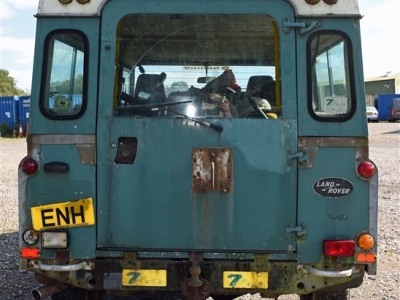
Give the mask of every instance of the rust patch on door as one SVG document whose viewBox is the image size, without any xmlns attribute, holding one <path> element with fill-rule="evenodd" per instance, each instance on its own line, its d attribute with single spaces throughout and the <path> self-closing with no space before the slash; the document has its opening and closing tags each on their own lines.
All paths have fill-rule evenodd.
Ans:
<svg viewBox="0 0 400 300">
<path fill-rule="evenodd" d="M 194 148 L 192 155 L 192 191 L 200 193 L 204 193 L 208 191 L 218 191 L 222 193 L 228 193 L 232 191 L 232 149 L 226 148 Z"/>
</svg>

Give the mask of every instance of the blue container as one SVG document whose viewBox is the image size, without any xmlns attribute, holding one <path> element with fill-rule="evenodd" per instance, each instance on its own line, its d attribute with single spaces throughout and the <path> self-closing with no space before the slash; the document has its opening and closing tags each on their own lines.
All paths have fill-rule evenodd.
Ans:
<svg viewBox="0 0 400 300">
<path fill-rule="evenodd" d="M 400 94 L 381 94 L 376 96 L 375 101 L 375 107 L 377 108 L 378 112 L 378 119 L 381 121 L 387 121 L 389 116 L 389 109 L 392 102 L 394 98 L 400 98 Z"/>
<path fill-rule="evenodd" d="M 23 96 L 19 97 L 18 105 L 19 121 L 21 124 L 24 131 L 29 120 L 30 99 L 30 94 L 29 96 Z"/>
<path fill-rule="evenodd" d="M 0 125 L 4 122 L 7 124 L 10 129 L 12 129 L 16 126 L 18 119 L 19 115 L 18 108 L 18 99 L 20 99 L 16 96 L 2 96 L 4 97 L 0 97 Z"/>
</svg>

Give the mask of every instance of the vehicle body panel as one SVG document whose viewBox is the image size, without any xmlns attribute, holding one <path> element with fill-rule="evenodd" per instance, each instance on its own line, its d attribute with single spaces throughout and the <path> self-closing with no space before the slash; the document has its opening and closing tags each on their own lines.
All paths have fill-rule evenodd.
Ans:
<svg viewBox="0 0 400 300">
<path fill-rule="evenodd" d="M 27 156 L 19 166 L 20 245 L 23 250 L 37 249 L 37 256 L 22 256 L 21 269 L 34 271 L 40 282 L 54 284 L 53 280 L 90 291 L 110 290 L 130 294 L 139 291 L 181 291 L 190 299 L 201 299 L 208 295 L 240 295 L 246 293 L 260 293 L 264 297 L 277 297 L 281 294 L 341 290 L 361 285 L 365 270 L 376 275 L 376 243 L 368 250 L 360 249 L 356 238 L 365 233 L 377 238 L 377 169 L 368 157 L 368 131 L 364 92 L 358 4 L 356 0 L 329 5 L 323 1 L 311 6 L 303 0 L 232 1 L 227 8 L 227 1 L 186 1 L 92 0 L 83 5 L 78 0 L 64 5 L 58 1 L 40 0 L 39 5 Z M 193 84 L 211 99 L 207 85 L 229 70 L 235 73 L 242 88 L 227 96 L 239 115 L 223 119 L 219 106 L 215 115 L 189 115 L 189 106 L 204 97 L 193 97 L 177 83 L 172 89 L 174 81 L 185 81 L 192 69 L 199 70 L 200 80 Z M 66 96 L 55 88 L 58 74 L 64 75 L 65 83 L 75 98 L 76 64 L 77 52 L 83 52 L 81 100 L 80 114 L 53 108 L 56 95 Z M 250 98 L 255 95 L 249 85 L 251 76 L 271 77 L 275 91 L 264 99 L 271 107 L 263 111 L 253 106 L 257 116 L 241 115 L 237 95 Z M 138 85 L 140 75 L 149 75 L 170 89 L 159 103 L 151 93 L 147 99 Z M 329 256 L 324 251 L 325 240 L 343 240 L 354 244 L 354 252 L 346 256 Z M 75 54 L 69 70 L 57 69 L 58 61 L 51 38 Z M 66 233 L 67 247 L 43 247 L 51 241 L 45 238 Z M 38 169 L 30 175 L 22 171 L 27 158 L 38 162 Z M 365 162 L 376 172 L 369 178 L 361 177 L 358 167 Z M 170 100 L 189 99 L 188 103 L 173 104 Z M 34 237 L 28 235 L 37 230 L 38 240 L 28 244 Z M 339 107 L 328 110 L 331 103 Z M 321 77 L 321 69 L 329 74 Z"/>
</svg>

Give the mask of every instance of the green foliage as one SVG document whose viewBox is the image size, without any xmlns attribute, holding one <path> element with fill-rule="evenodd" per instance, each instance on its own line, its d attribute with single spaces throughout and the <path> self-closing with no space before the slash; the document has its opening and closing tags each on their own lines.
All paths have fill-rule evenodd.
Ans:
<svg viewBox="0 0 400 300">
<path fill-rule="evenodd" d="M 0 96 L 9 96 L 22 95 L 26 94 L 23 90 L 16 87 L 16 82 L 14 78 L 10 76 L 8 71 L 3 69 L 0 69 Z"/>
<path fill-rule="evenodd" d="M 2 122 L 0 125 L 0 129 L 1 137 L 8 138 L 13 138 L 18 137 L 19 133 L 19 124 L 21 123 L 17 122 L 14 127 L 15 128 L 10 128 L 6 122 Z"/>
<path fill-rule="evenodd" d="M 12 131 L 7 124 L 8 123 L 3 122 L 0 126 L 0 132 L 2 137 L 11 137 L 12 135 Z"/>
<path fill-rule="evenodd" d="M 83 76 L 84 75 L 80 74 L 75 77 L 72 87 L 69 80 L 62 81 L 52 82 L 50 87 L 51 91 L 56 92 L 62 94 L 70 94 L 71 92 L 74 94 L 82 94 L 83 88 Z"/>
</svg>

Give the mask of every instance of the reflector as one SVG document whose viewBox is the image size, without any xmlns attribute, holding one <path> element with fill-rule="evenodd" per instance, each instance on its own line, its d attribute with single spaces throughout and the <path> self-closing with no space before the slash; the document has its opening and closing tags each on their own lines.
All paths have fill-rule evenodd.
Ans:
<svg viewBox="0 0 400 300">
<path fill-rule="evenodd" d="M 355 242 L 352 240 L 325 240 L 324 243 L 324 254 L 328 256 L 354 256 L 355 250 Z"/>
<path fill-rule="evenodd" d="M 21 167 L 22 171 L 29 175 L 34 173 L 36 172 L 38 168 L 38 164 L 37 163 L 34 159 L 30 158 L 27 158 L 29 159 L 26 159 L 22 162 Z"/>
<path fill-rule="evenodd" d="M 361 176 L 365 178 L 369 178 L 373 176 L 376 170 L 374 164 L 368 161 L 364 161 L 366 162 L 361 163 L 358 168 L 358 171 Z"/>
<path fill-rule="evenodd" d="M 362 262 L 373 263 L 375 262 L 375 253 L 369 252 L 371 253 L 357 253 L 356 257 L 356 261 L 358 262 Z"/>
<path fill-rule="evenodd" d="M 21 258 L 38 258 L 40 256 L 40 252 L 38 248 L 30 248 L 22 247 L 20 252 Z"/>
</svg>

